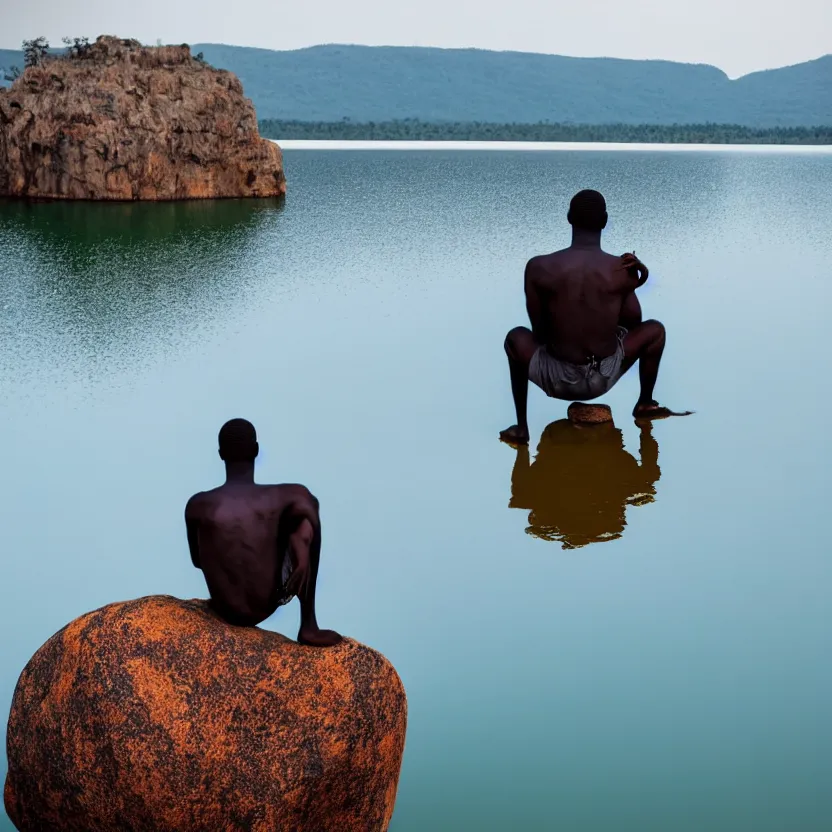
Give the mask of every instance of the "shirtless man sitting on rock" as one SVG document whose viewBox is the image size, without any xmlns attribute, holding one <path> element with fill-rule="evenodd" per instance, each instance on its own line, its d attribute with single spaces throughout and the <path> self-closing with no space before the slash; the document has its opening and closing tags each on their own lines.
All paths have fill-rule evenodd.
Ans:
<svg viewBox="0 0 832 832">
<path fill-rule="evenodd" d="M 331 646 L 342 640 L 338 633 L 318 628 L 315 610 L 315 595 L 321 545 L 321 531 L 318 500 L 302 485 L 259 485 L 254 482 L 254 465 L 259 449 L 253 424 L 243 419 L 234 419 L 224 424 L 219 433 L 219 454 L 226 467 L 226 483 L 214 489 L 196 494 L 187 502 L 185 513 L 187 536 L 193 565 L 203 571 L 214 610 L 229 623 L 242 626 L 255 626 L 297 595 L 301 606 L 301 619 L 298 642 L 314 646 Z"/>
<path fill-rule="evenodd" d="M 572 245 L 564 250 L 530 259 L 525 270 L 525 296 L 531 328 L 517 327 L 508 333 L 505 344 L 518 423 L 500 433 L 501 440 L 514 444 L 527 444 L 530 436 L 526 417 L 529 379 L 551 397 L 568 401 L 591 400 L 605 394 L 634 363 L 639 362 L 641 394 L 632 414 L 638 419 L 652 419 L 675 415 L 652 399 L 665 342 L 665 327 L 656 320 L 642 321 L 642 313 L 635 291 L 648 279 L 648 268 L 631 252 L 617 258 L 601 250 L 601 233 L 608 221 L 604 197 L 596 191 L 584 190 L 573 196 L 567 218 L 572 227 Z"/>
</svg>

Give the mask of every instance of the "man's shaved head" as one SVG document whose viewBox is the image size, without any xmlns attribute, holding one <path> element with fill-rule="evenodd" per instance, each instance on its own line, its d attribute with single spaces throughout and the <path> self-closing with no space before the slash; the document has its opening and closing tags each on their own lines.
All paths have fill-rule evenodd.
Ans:
<svg viewBox="0 0 832 832">
<path fill-rule="evenodd" d="M 225 423 L 220 430 L 218 435 L 220 457 L 226 462 L 253 462 L 259 452 L 255 428 L 249 421 L 241 418 L 235 418 Z"/>
<path fill-rule="evenodd" d="M 587 189 L 579 192 L 572 198 L 567 218 L 573 228 L 591 231 L 601 231 L 605 228 L 608 218 L 605 200 L 600 192 Z"/>
</svg>

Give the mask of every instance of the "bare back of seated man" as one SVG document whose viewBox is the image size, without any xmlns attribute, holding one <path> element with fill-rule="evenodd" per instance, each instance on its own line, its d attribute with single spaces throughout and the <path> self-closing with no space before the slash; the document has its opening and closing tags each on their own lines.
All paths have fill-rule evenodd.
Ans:
<svg viewBox="0 0 832 832">
<path fill-rule="evenodd" d="M 608 220 L 604 197 L 596 191 L 584 190 L 572 197 L 568 218 L 573 230 L 571 247 L 529 260 L 525 272 L 525 296 L 531 328 L 518 327 L 510 331 L 505 339 L 517 424 L 501 432 L 501 439 L 514 444 L 526 444 L 530 438 L 527 420 L 528 383 L 530 379 L 550 397 L 571 401 L 592 400 L 608 392 L 628 369 L 639 361 L 641 392 L 633 413 L 637 419 L 661 418 L 673 414 L 652 399 L 665 342 L 665 327 L 656 320 L 642 321 L 642 310 L 634 291 L 648 279 L 648 269 L 632 252 L 618 257 L 601 250 L 601 234 Z"/>
<path fill-rule="evenodd" d="M 214 610 L 229 623 L 242 626 L 256 626 L 297 595 L 301 606 L 301 621 L 298 642 L 314 646 L 330 646 L 342 640 L 338 633 L 318 628 L 315 609 L 315 595 L 321 545 L 321 531 L 318 500 L 302 485 L 262 485 L 254 483 L 254 465 L 259 449 L 253 424 L 243 419 L 234 419 L 224 424 L 219 433 L 219 454 L 226 466 L 226 483 L 214 489 L 196 494 L 187 502 L 185 513 L 187 536 L 193 565 L 203 571 Z"/>
</svg>

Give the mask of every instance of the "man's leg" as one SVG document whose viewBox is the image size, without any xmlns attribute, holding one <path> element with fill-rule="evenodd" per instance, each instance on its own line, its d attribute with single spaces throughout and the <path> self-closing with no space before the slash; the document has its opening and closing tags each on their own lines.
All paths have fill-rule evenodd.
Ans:
<svg viewBox="0 0 832 832">
<path fill-rule="evenodd" d="M 538 346 L 535 342 L 531 331 L 524 327 L 516 327 L 509 332 L 505 340 L 504 346 L 509 363 L 512 393 L 516 412 L 517 424 L 501 432 L 500 438 L 512 444 L 527 444 L 529 440 L 529 431 L 527 421 L 528 373 L 530 361 Z"/>
<path fill-rule="evenodd" d="M 298 591 L 298 597 L 301 607 L 301 618 L 298 639 L 298 643 L 314 646 L 328 646 L 336 644 L 342 639 L 336 631 L 320 629 L 316 619 L 315 602 L 316 584 L 320 559 L 321 543 L 320 525 L 313 526 L 308 520 L 304 520 L 295 532 L 290 536 L 289 546 L 301 568 L 305 565 L 305 573 Z"/>
<path fill-rule="evenodd" d="M 668 409 L 661 406 L 652 398 L 666 341 L 665 326 L 656 320 L 648 320 L 632 328 L 625 337 L 624 342 L 625 355 L 622 368 L 622 375 L 638 361 L 639 365 L 640 393 L 638 401 L 632 414 L 637 418 L 661 418 L 673 414 Z"/>
</svg>

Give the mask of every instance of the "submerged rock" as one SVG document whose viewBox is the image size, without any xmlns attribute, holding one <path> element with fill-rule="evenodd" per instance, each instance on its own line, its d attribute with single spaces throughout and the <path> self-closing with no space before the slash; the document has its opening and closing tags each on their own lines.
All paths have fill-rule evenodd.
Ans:
<svg viewBox="0 0 832 832">
<path fill-rule="evenodd" d="M 608 405 L 600 404 L 590 404 L 579 402 L 572 402 L 567 409 L 567 416 L 570 421 L 575 424 L 599 424 L 613 421 L 611 409 Z"/>
<path fill-rule="evenodd" d="M 192 58 L 188 46 L 143 47 L 138 41 L 102 36 L 81 55 L 45 58 L 41 64 L 27 69 L 8 89 L 0 90 L 0 196 L 106 200 L 158 200 L 231 197 L 271 197 L 285 194 L 285 179 L 279 146 L 259 136 L 255 111 L 236 76 Z"/>
<path fill-rule="evenodd" d="M 223 830 L 317 832 L 386 830 L 393 812 L 406 730 L 406 695 L 396 671 L 382 655 L 350 639 L 325 649 L 302 646 L 271 631 L 230 626 L 213 614 L 206 602 L 152 596 L 108 606 L 80 617 L 48 640 L 26 666 L 15 689 L 8 729 L 8 772 L 5 789 L 5 808 L 18 830 L 71 830 L 98 832 Z"/>
</svg>

